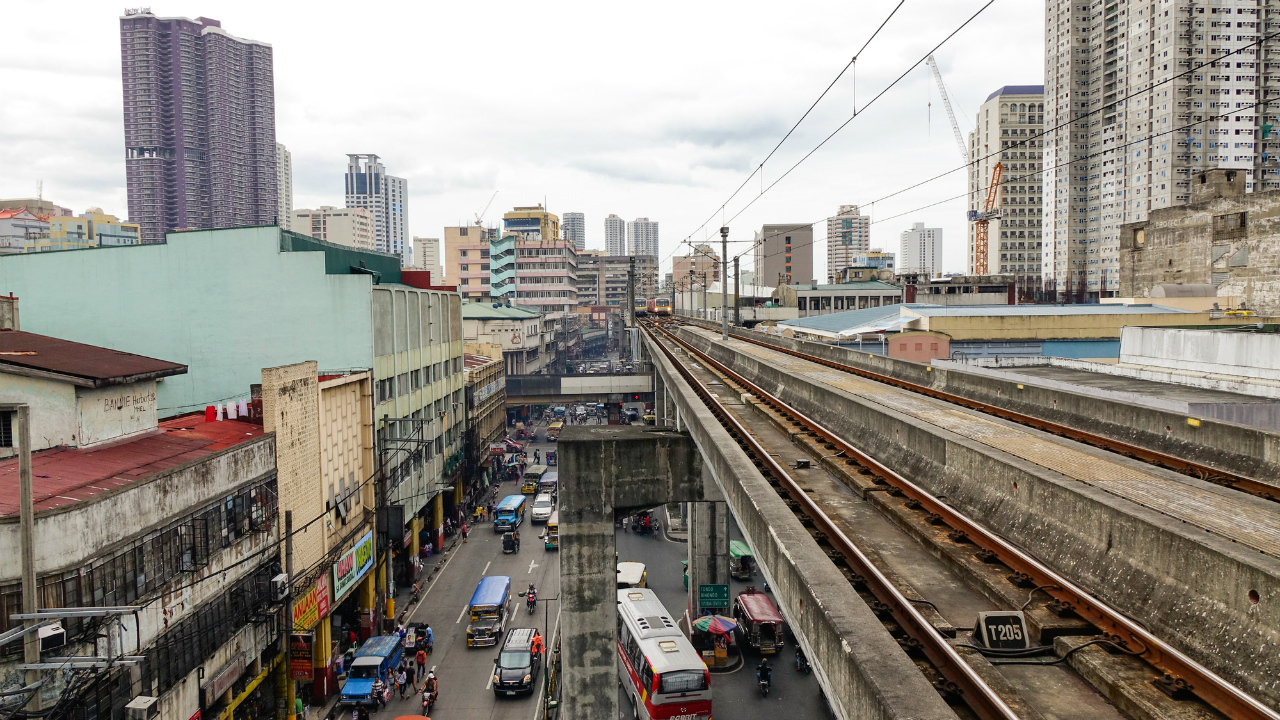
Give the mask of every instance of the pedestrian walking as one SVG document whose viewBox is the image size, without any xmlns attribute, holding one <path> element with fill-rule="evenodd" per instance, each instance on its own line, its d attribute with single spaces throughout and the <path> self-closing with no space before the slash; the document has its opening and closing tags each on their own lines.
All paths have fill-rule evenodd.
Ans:
<svg viewBox="0 0 1280 720">
<path fill-rule="evenodd" d="M 407 671 L 402 667 L 396 674 L 396 682 L 400 699 L 404 699 L 407 687 Z"/>
<path fill-rule="evenodd" d="M 426 651 L 423 649 L 419 649 L 416 654 L 415 659 L 418 675 L 422 675 L 425 671 L 426 659 Z"/>
<path fill-rule="evenodd" d="M 418 694 L 419 690 L 416 678 L 417 678 L 417 674 L 415 670 L 415 666 L 413 664 L 409 664 L 404 671 L 407 681 L 411 687 L 414 694 Z"/>
<path fill-rule="evenodd" d="M 384 710 L 387 705 L 387 700 L 388 688 L 381 678 L 376 678 L 372 686 L 372 693 L 374 698 L 375 710 L 379 704 Z"/>
<path fill-rule="evenodd" d="M 465 519 L 461 524 L 460 529 L 464 543 L 467 543 L 468 539 L 468 527 Z"/>
</svg>

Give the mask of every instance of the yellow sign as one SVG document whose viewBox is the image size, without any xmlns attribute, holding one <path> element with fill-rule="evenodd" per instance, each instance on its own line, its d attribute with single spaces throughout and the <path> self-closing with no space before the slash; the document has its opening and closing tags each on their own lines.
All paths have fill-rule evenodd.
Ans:
<svg viewBox="0 0 1280 720">
<path fill-rule="evenodd" d="M 310 590 L 295 601 L 293 612 L 293 624 L 295 630 L 307 630 L 315 626 L 321 618 L 329 615 L 330 605 L 329 587 L 327 573 L 319 576 Z"/>
</svg>

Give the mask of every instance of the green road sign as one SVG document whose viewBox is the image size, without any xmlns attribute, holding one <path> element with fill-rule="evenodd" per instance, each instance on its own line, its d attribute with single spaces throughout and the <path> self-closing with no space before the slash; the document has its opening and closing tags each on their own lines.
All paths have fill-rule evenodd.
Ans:
<svg viewBox="0 0 1280 720">
<path fill-rule="evenodd" d="M 699 587 L 699 607 L 706 608 L 729 608 L 729 585 L 701 584 Z"/>
</svg>

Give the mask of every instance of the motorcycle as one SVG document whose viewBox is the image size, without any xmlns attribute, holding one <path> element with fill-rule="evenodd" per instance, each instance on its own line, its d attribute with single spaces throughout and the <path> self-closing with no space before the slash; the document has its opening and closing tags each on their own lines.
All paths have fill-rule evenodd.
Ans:
<svg viewBox="0 0 1280 720">
<path fill-rule="evenodd" d="M 429 692 L 424 690 L 422 694 L 422 707 L 424 715 L 429 714 L 433 709 L 439 692 Z"/>
<path fill-rule="evenodd" d="M 811 672 L 811 667 L 809 662 L 802 649 L 797 646 L 796 655 L 796 670 L 805 673 Z"/>
<path fill-rule="evenodd" d="M 771 688 L 771 679 L 767 676 L 761 677 L 758 672 L 758 682 L 762 697 L 767 697 Z"/>
<path fill-rule="evenodd" d="M 536 609 L 537 600 L 536 593 L 529 592 L 526 596 L 526 602 L 528 613 L 533 614 Z"/>
</svg>

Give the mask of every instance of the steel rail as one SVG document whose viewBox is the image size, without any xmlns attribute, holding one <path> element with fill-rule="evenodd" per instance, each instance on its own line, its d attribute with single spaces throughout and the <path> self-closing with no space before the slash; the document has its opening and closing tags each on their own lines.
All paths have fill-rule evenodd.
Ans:
<svg viewBox="0 0 1280 720">
<path fill-rule="evenodd" d="M 845 372 L 921 394 L 1065 437 L 1222 486 L 1227 487 L 1275 502 L 1280 502 L 1280 487 L 1242 475 L 1183 458 L 1024 413 L 993 405 L 891 376 L 771 344 L 762 340 L 738 335 L 733 338 Z"/>
<path fill-rule="evenodd" d="M 846 453 L 847 460 L 861 465 L 890 486 L 896 487 L 906 496 L 919 502 L 923 509 L 939 516 L 954 530 L 963 532 L 969 542 L 992 553 L 1014 572 L 1026 574 L 1044 592 L 1060 602 L 1069 603 L 1070 609 L 1115 641 L 1165 674 L 1164 685 L 1194 694 L 1226 716 L 1235 720 L 1280 720 L 1280 715 L 1215 673 L 1158 638 L 1118 611 L 1092 595 L 917 485 L 863 452 L 802 413 L 663 328 L 666 336 L 763 400 L 772 407 L 793 417 L 819 437 Z"/>
<path fill-rule="evenodd" d="M 933 626 L 800 487 L 749 431 L 693 374 L 659 338 L 654 341 L 712 412 L 747 447 L 759 465 L 777 480 L 779 484 L 838 552 L 842 554 L 852 570 L 862 577 L 868 590 L 882 603 L 888 607 L 893 619 L 918 646 L 934 667 L 953 687 L 939 690 L 960 690 L 960 697 L 982 720 L 1018 720 L 1018 716 L 985 682 Z M 663 334 L 683 346 L 680 340 L 663 330 Z"/>
</svg>

